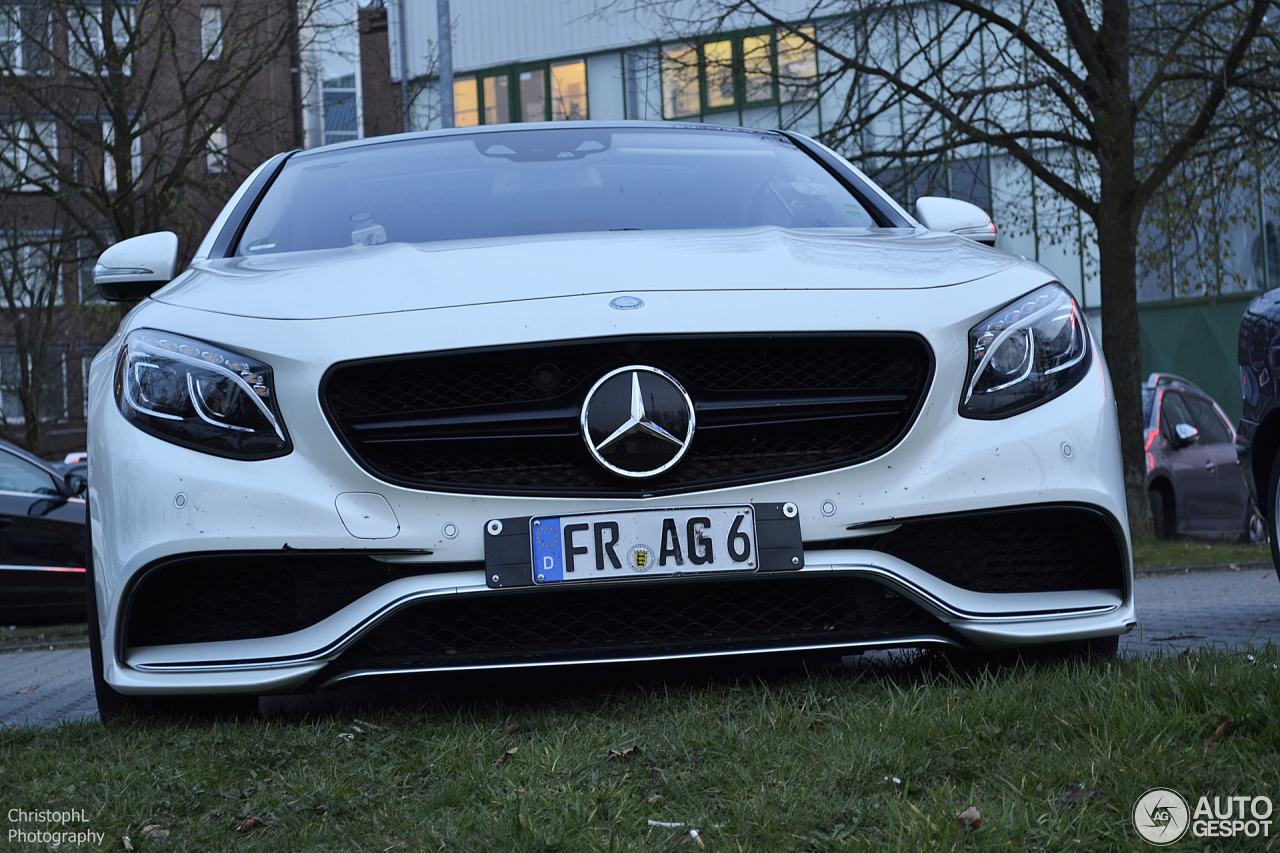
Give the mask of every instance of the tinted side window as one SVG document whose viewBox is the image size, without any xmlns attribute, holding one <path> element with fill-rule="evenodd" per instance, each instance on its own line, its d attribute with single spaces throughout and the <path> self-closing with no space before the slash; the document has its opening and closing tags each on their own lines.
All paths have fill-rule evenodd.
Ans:
<svg viewBox="0 0 1280 853">
<path fill-rule="evenodd" d="M 1163 395 L 1161 405 L 1161 429 L 1167 439 L 1172 439 L 1175 435 L 1174 427 L 1182 422 L 1196 427 L 1195 421 L 1188 409 L 1181 394 L 1166 391 Z"/>
<path fill-rule="evenodd" d="M 42 469 L 26 461 L 5 452 L 0 452 L 0 491 L 7 491 L 59 496 L 60 492 L 52 477 Z"/>
<path fill-rule="evenodd" d="M 1218 444 L 1229 443 L 1233 441 L 1233 436 L 1229 427 L 1218 414 L 1214 407 L 1206 401 L 1195 397 L 1186 397 L 1185 401 L 1194 419 L 1192 423 L 1200 432 L 1200 442 L 1204 444 Z"/>
</svg>

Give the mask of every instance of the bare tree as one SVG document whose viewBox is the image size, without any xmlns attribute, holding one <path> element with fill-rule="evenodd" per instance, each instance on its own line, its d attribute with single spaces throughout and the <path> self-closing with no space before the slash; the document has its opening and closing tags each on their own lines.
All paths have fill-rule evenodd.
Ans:
<svg viewBox="0 0 1280 853">
<path fill-rule="evenodd" d="M 20 425 L 8 430 L 36 453 L 44 449 L 40 421 L 52 411 L 45 390 L 48 346 L 69 327 L 120 316 L 114 307 L 80 306 L 75 296 L 80 266 L 113 242 L 156 230 L 177 231 L 186 257 L 223 202 L 252 168 L 271 154 L 301 144 L 298 92 L 299 23 L 320 0 L 226 0 L 214 5 L 188 0 L 22 0 L 0 4 L 0 247 L 0 337 L 13 343 L 3 385 L 6 420 Z"/>
<path fill-rule="evenodd" d="M 940 0 L 914 4 L 886 0 L 815 0 L 806 8 L 762 0 L 618 0 L 645 14 L 662 14 L 668 32 L 701 34 L 766 25 L 811 43 L 821 58 L 825 141 L 877 172 L 892 166 L 908 185 L 938 163 L 982 147 L 1000 152 L 1093 224 L 1097 242 L 1104 342 L 1118 403 L 1128 514 L 1136 535 L 1151 535 L 1142 439 L 1140 343 L 1136 293 L 1140 228 L 1149 210 L 1192 212 L 1187 222 L 1222 199 L 1221 191 L 1264 151 L 1274 160 L 1280 123 L 1280 9 L 1273 0 Z M 1211 236 L 1218 224 L 1200 217 L 1183 235 Z"/>
</svg>

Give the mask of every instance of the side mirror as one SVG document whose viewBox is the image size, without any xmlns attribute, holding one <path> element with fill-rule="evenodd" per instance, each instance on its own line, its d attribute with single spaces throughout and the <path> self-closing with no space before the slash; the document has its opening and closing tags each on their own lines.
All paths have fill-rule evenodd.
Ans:
<svg viewBox="0 0 1280 853">
<path fill-rule="evenodd" d="M 1190 445 L 1198 441 L 1199 436 L 1198 429 L 1189 424 L 1183 423 L 1179 423 L 1174 426 L 1175 438 L 1175 445 L 1179 449 Z"/>
<path fill-rule="evenodd" d="M 82 496 L 87 490 L 87 478 L 81 474 L 77 473 L 72 473 L 65 476 L 65 485 L 66 493 L 72 496 Z"/>
<path fill-rule="evenodd" d="M 975 205 L 959 200 L 940 197 L 920 197 L 916 203 L 916 216 L 929 230 L 953 233 L 990 246 L 995 246 L 997 228 L 987 213 Z"/>
<path fill-rule="evenodd" d="M 177 263 L 178 237 L 172 232 L 156 232 L 127 239 L 106 249 L 99 258 L 93 272 L 94 282 L 102 296 L 109 301 L 136 301 L 145 298 L 173 279 Z"/>
</svg>

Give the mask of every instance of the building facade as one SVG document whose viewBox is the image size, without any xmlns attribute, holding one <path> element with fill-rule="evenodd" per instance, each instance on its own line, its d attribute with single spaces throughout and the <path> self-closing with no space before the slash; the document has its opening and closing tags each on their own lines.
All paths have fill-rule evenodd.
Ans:
<svg viewBox="0 0 1280 853">
<path fill-rule="evenodd" d="M 92 282 L 92 265 L 103 248 L 118 240 L 159 229 L 179 233 L 181 258 L 189 255 L 225 200 L 256 165 L 278 151 L 301 146 L 297 33 L 290 0 L 104 0 L 12 0 L 0 4 L 0 435 L 49 458 L 85 448 L 85 384 L 90 360 L 114 331 L 125 307 L 104 303 Z"/>
<path fill-rule="evenodd" d="M 1042 262 L 1062 279 L 1097 325 L 1101 312 L 1096 241 L 1091 222 L 1028 171 L 997 150 L 975 145 L 926 163 L 868 162 L 859 158 L 861 144 L 904 136 L 910 118 L 884 109 L 851 141 L 839 126 L 856 82 L 833 82 L 827 59 L 802 33 L 828 44 L 848 37 L 847 17 L 820 14 L 832 4 L 776 0 L 762 4 L 782 25 L 760 26 L 760 18 L 727 18 L 711 32 L 697 22 L 700 5 L 692 1 L 662 5 L 662 15 L 645 4 L 602 4 L 589 0 L 451 0 L 455 126 L 587 118 L 695 121 L 765 128 L 787 128 L 832 142 L 910 207 L 918 195 L 946 195 L 978 203 L 1001 226 L 998 247 Z M 1232 341 L 1248 294 L 1280 285 L 1280 196 L 1272 190 L 1277 175 L 1258 173 L 1241 176 L 1230 202 L 1237 214 L 1214 220 L 1214 227 L 1184 241 L 1174 228 L 1147 227 L 1144 239 L 1155 259 L 1141 266 L 1138 287 L 1142 311 L 1144 370 L 1180 373 L 1199 383 L 1238 416 L 1239 394 Z M 437 18 L 433 0 L 388 0 L 360 12 L 365 136 L 441 126 L 436 64 Z"/>
</svg>

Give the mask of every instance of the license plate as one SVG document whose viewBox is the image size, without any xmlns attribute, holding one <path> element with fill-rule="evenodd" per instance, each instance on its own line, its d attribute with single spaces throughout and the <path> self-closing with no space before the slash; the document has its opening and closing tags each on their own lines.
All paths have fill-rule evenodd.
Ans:
<svg viewBox="0 0 1280 853">
<path fill-rule="evenodd" d="M 751 506 L 645 510 L 529 519 L 534 582 L 542 584 L 732 571 L 755 571 L 758 565 L 755 515 Z"/>
</svg>

